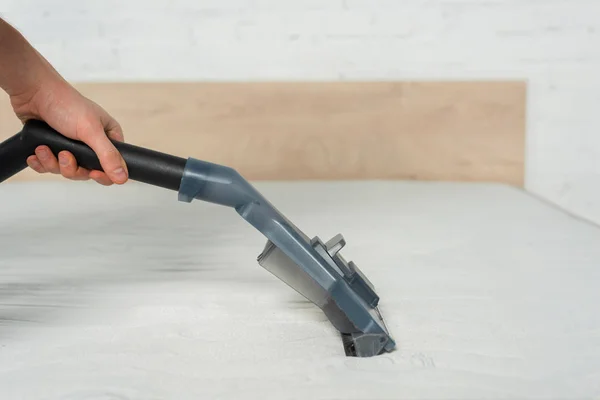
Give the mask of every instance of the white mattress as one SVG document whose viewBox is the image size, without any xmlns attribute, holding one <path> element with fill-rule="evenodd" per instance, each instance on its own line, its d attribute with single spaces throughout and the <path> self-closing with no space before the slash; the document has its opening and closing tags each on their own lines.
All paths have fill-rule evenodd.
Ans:
<svg viewBox="0 0 600 400">
<path fill-rule="evenodd" d="M 404 182 L 338 183 L 284 183 L 256 184 L 263 194 L 304 232 L 326 240 L 340 232 L 346 237 L 345 258 L 356 262 L 381 295 L 381 310 L 399 347 L 394 353 L 367 359 L 345 357 L 339 337 L 321 311 L 256 264 L 266 239 L 230 209 L 202 202 L 178 203 L 176 193 L 137 184 L 106 188 L 98 185 L 63 181 L 59 183 L 0 184 L 0 247 L 0 398 L 5 399 L 136 399 L 339 399 L 592 398 L 600 395 L 600 229 L 570 216 L 515 189 L 497 185 Z"/>
</svg>

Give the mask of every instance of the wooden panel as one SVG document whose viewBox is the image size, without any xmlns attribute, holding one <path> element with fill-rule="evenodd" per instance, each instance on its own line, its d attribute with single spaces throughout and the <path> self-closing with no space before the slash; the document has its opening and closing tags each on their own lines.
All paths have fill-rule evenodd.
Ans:
<svg viewBox="0 0 600 400">
<path fill-rule="evenodd" d="M 402 179 L 505 182 L 519 186 L 523 185 L 526 85 L 522 82 L 295 82 L 273 82 L 269 83 L 101 83 L 76 85 L 82 92 L 103 106 L 121 122 L 128 142 L 186 157 L 190 156 L 232 166 L 250 179 Z M 19 122 L 9 114 L 8 101 L 4 97 L 0 106 L 2 139 L 17 131 Z M 40 178 L 28 170 L 17 179 Z"/>
</svg>

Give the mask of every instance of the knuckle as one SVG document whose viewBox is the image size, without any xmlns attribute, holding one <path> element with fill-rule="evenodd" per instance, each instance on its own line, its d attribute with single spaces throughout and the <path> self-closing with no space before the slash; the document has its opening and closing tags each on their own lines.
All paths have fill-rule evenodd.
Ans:
<svg viewBox="0 0 600 400">
<path fill-rule="evenodd" d="M 61 175 L 65 177 L 70 179 L 74 177 L 74 174 L 71 168 L 61 168 L 60 173 L 61 171 Z"/>
<path fill-rule="evenodd" d="M 120 155 L 117 149 L 111 146 L 106 149 L 102 150 L 99 155 L 100 158 L 105 160 L 108 162 L 118 162 Z"/>
<path fill-rule="evenodd" d="M 100 156 L 99 154 L 100 159 L 105 161 L 105 162 L 109 163 L 114 167 L 121 166 L 121 157 L 120 153 L 115 147 L 111 146 L 105 150 L 101 151 Z"/>
<path fill-rule="evenodd" d="M 122 141 L 124 140 L 124 136 L 122 128 L 120 124 L 116 122 L 115 121 L 115 125 L 113 129 L 111 129 L 111 136 L 120 141 Z"/>
<path fill-rule="evenodd" d="M 114 125 L 113 130 L 117 133 L 122 135 L 123 133 L 122 127 L 120 123 L 116 121 L 113 121 Z"/>
<path fill-rule="evenodd" d="M 96 137 L 102 135 L 104 131 L 100 123 L 95 116 L 91 115 L 86 115 L 78 120 L 76 126 L 76 135 L 79 140 L 86 142 L 92 140 Z"/>
</svg>

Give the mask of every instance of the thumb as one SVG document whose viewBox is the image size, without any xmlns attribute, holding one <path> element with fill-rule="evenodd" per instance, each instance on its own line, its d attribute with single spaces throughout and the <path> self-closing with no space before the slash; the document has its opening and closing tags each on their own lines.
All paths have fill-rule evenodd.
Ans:
<svg viewBox="0 0 600 400">
<path fill-rule="evenodd" d="M 126 163 L 115 146 L 109 139 L 100 121 L 96 117 L 83 125 L 80 132 L 78 132 L 78 137 L 91 148 L 96 154 L 105 173 L 113 183 L 122 184 L 126 182 L 128 178 L 128 173 Z"/>
</svg>

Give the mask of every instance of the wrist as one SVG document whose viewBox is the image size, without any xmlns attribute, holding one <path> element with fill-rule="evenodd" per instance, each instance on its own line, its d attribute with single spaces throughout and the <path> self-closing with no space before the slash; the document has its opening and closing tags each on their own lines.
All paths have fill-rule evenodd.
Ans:
<svg viewBox="0 0 600 400">
<path fill-rule="evenodd" d="M 36 52 L 29 65 L 23 73 L 20 80 L 14 82 L 14 84 L 10 84 L 6 90 L 10 97 L 31 98 L 44 89 L 62 85 L 65 83 L 63 79 L 47 62 L 43 57 Z"/>
<path fill-rule="evenodd" d="M 0 19 L 0 87 L 11 97 L 24 97 L 31 96 L 39 91 L 40 87 L 47 82 L 58 81 L 62 79 L 55 69 L 51 66 L 43 56 L 33 48 L 21 34 L 21 33 L 4 21 Z"/>
<path fill-rule="evenodd" d="M 44 119 L 44 115 L 48 112 L 48 104 L 54 103 L 56 97 L 60 97 L 69 91 L 70 86 L 60 75 L 45 71 L 39 71 L 36 79 L 26 86 L 23 86 L 20 92 L 10 95 L 10 101 L 15 114 L 23 121 L 33 118 Z"/>
</svg>

